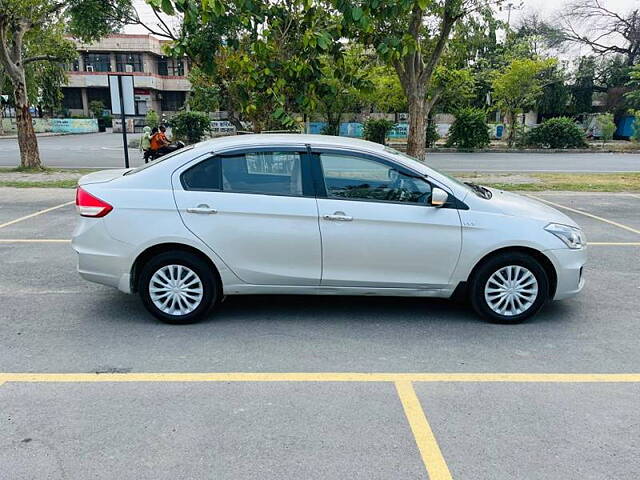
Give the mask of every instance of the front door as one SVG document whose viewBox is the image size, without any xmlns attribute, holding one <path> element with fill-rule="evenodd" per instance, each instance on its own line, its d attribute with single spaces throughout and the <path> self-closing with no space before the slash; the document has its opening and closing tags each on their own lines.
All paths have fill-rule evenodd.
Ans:
<svg viewBox="0 0 640 480">
<path fill-rule="evenodd" d="M 461 224 L 457 209 L 445 207 L 438 208 L 428 205 L 432 187 L 424 178 L 386 160 L 367 155 L 323 152 L 313 157 L 319 163 L 323 182 L 316 182 L 320 191 L 318 203 L 322 241 L 323 263 L 322 285 L 338 286 L 427 288 L 441 288 L 447 285 L 458 260 L 461 247 Z"/>
<path fill-rule="evenodd" d="M 321 250 L 316 201 L 314 195 L 303 176 L 307 169 L 305 163 L 309 161 L 305 152 L 286 151 L 245 151 L 206 159 L 187 170 L 174 175 L 174 193 L 178 209 L 186 227 L 211 248 L 243 282 L 260 285 L 319 285 L 321 270 Z"/>
</svg>

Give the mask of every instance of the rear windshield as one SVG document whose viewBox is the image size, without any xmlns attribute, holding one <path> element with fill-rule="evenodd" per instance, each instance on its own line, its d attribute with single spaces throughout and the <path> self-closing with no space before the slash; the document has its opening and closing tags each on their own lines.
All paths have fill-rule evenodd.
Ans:
<svg viewBox="0 0 640 480">
<path fill-rule="evenodd" d="M 136 173 L 151 167 L 160 163 L 166 160 L 179 155 L 188 151 L 194 148 L 194 145 L 190 145 L 179 149 L 173 152 L 163 156 L 156 160 L 153 160 L 148 163 L 144 164 L 140 166 L 127 171 L 124 175 L 128 175 Z"/>
</svg>

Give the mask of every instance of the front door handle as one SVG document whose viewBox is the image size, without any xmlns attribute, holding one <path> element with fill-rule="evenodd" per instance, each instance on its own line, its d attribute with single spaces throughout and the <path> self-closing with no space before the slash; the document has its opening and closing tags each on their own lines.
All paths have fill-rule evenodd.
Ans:
<svg viewBox="0 0 640 480">
<path fill-rule="evenodd" d="M 187 213 L 204 214 L 213 214 L 217 213 L 217 209 L 209 207 L 210 206 L 205 204 L 201 204 L 196 207 L 191 207 L 186 209 Z"/>
<path fill-rule="evenodd" d="M 326 220 L 333 221 L 352 221 L 353 217 L 347 215 L 343 212 L 339 211 L 335 212 L 333 213 L 335 214 L 329 215 L 325 215 L 322 217 Z"/>
</svg>

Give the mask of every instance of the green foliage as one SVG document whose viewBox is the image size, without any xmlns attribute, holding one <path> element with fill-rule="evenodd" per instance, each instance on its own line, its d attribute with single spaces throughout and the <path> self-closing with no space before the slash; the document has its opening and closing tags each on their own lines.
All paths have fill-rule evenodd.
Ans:
<svg viewBox="0 0 640 480">
<path fill-rule="evenodd" d="M 631 139 L 636 142 L 640 142 L 640 110 L 636 110 L 634 113 L 634 120 L 632 126 L 632 132 Z"/>
<path fill-rule="evenodd" d="M 555 117 L 547 120 L 526 134 L 526 144 L 530 146 L 557 149 L 568 149 L 583 148 L 587 147 L 584 131 L 571 119 L 566 117 Z"/>
<path fill-rule="evenodd" d="M 614 118 L 613 114 L 608 113 L 599 115 L 596 120 L 600 131 L 603 147 L 605 142 L 611 140 L 613 137 L 617 127 Z"/>
<path fill-rule="evenodd" d="M 169 123 L 172 128 L 172 131 L 175 138 L 182 139 L 188 144 L 200 142 L 206 134 L 210 131 L 210 121 L 208 116 L 205 112 L 184 111 L 178 113 L 171 118 Z"/>
<path fill-rule="evenodd" d="M 440 65 L 435 70 L 430 88 L 427 91 L 427 98 L 432 110 L 437 107 L 437 111 L 452 113 L 457 110 L 468 106 L 474 94 L 475 82 L 470 69 L 455 69 Z"/>
<path fill-rule="evenodd" d="M 318 106 L 319 81 L 323 78 L 324 58 L 329 55 L 338 57 L 343 47 L 339 41 L 341 34 L 337 20 L 323 4 L 306 0 L 276 0 L 268 2 L 255 2 L 243 0 L 222 1 L 218 0 L 148 0 L 150 4 L 170 13 L 178 12 L 183 18 L 181 36 L 172 46 L 169 53 L 179 56 L 187 54 L 202 71 L 210 76 L 211 84 L 219 86 L 219 94 L 226 104 L 220 106 L 252 123 L 254 130 L 292 128 L 298 124 L 293 112 L 314 112 Z"/>
<path fill-rule="evenodd" d="M 559 65 L 555 65 L 554 67 L 542 72 L 541 77 L 543 93 L 538 98 L 536 102 L 535 107 L 538 113 L 546 117 L 553 117 L 562 116 L 567 114 L 570 95 L 569 89 L 565 82 L 565 79 L 567 75 Z"/>
<path fill-rule="evenodd" d="M 337 135 L 342 115 L 347 112 L 358 110 L 366 100 L 365 95 L 372 90 L 372 84 L 369 78 L 367 59 L 361 46 L 353 45 L 342 55 L 335 57 L 328 55 L 321 57 L 322 67 L 322 76 L 319 80 L 317 88 L 318 107 L 327 120 L 326 134 Z"/>
<path fill-rule="evenodd" d="M 146 125 L 152 128 L 157 127 L 159 126 L 160 120 L 158 114 L 155 110 L 151 109 L 149 110 L 148 110 L 145 116 L 145 121 Z"/>
<path fill-rule="evenodd" d="M 593 112 L 592 100 L 595 86 L 594 80 L 596 68 L 595 58 L 591 57 L 581 57 L 578 63 L 574 84 L 570 88 L 571 94 L 570 107 L 569 111 L 575 115 Z"/>
<path fill-rule="evenodd" d="M 89 103 L 89 111 L 90 111 L 94 118 L 100 118 L 103 116 L 103 112 L 105 107 L 103 102 L 100 100 L 94 100 Z"/>
<path fill-rule="evenodd" d="M 626 86 L 631 90 L 625 94 L 625 97 L 629 103 L 630 107 L 634 109 L 640 109 L 640 63 L 630 70 L 629 79 Z"/>
<path fill-rule="evenodd" d="M 111 33 L 116 32 L 125 24 L 134 20 L 137 16 L 132 5 L 132 0 L 67 0 L 67 7 L 65 13 L 67 19 L 69 32 L 74 36 L 86 42 L 93 42 Z"/>
<path fill-rule="evenodd" d="M 440 136 L 437 130 L 437 126 L 433 119 L 429 118 L 427 125 L 426 132 L 426 143 L 427 147 L 433 147 L 437 141 L 440 137 Z"/>
<path fill-rule="evenodd" d="M 497 106 L 505 112 L 507 117 L 509 126 L 514 127 L 516 115 L 533 107 L 538 99 L 543 93 L 543 79 L 541 74 L 547 70 L 554 67 L 556 62 L 554 59 L 543 60 L 521 59 L 516 59 L 495 76 L 492 85 Z M 510 127 L 508 140 L 510 147 L 515 142 L 515 129 Z"/>
<path fill-rule="evenodd" d="M 462 108 L 456 114 L 456 118 L 450 128 L 446 145 L 449 147 L 456 147 L 460 149 L 471 149 L 487 147 L 490 143 L 489 128 L 486 122 L 486 114 L 484 110 L 472 108 Z"/>
<path fill-rule="evenodd" d="M 222 101 L 220 93 L 220 87 L 212 80 L 211 76 L 203 72 L 201 68 L 194 66 L 189 73 L 189 78 L 191 85 L 191 90 L 188 101 L 191 109 L 204 112 L 212 112 L 218 110 Z"/>
<path fill-rule="evenodd" d="M 387 136 L 396 123 L 386 119 L 369 119 L 365 121 L 363 131 L 364 139 L 370 141 L 385 145 Z"/>
<path fill-rule="evenodd" d="M 369 79 L 372 84 L 372 88 L 367 92 L 362 92 L 363 101 L 369 105 L 377 112 L 386 113 L 407 112 L 407 99 L 397 75 L 393 68 L 386 65 L 375 65 L 370 68 Z"/>
</svg>

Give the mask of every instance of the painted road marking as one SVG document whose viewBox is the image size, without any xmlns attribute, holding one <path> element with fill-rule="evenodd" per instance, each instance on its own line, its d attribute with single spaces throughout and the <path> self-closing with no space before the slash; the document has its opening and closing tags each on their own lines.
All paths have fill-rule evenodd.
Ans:
<svg viewBox="0 0 640 480">
<path fill-rule="evenodd" d="M 10 221 L 2 224 L 0 224 L 0 228 L 3 228 L 39 215 L 50 212 L 57 209 L 70 205 L 75 203 L 75 201 L 71 201 L 59 205 L 42 210 Z"/>
<path fill-rule="evenodd" d="M 576 213 L 578 213 L 618 227 L 632 232 L 640 235 L 640 230 L 631 227 L 599 216 L 583 211 L 579 210 L 569 207 L 544 199 L 540 197 L 528 194 L 528 196 L 544 203 L 563 209 Z"/>
<path fill-rule="evenodd" d="M 0 243 L 69 243 L 72 241 L 69 239 L 0 239 Z"/>
<path fill-rule="evenodd" d="M 440 449 L 437 441 L 425 415 L 422 407 L 411 382 L 403 381 L 395 382 L 396 389 L 400 399 L 407 419 L 428 474 L 429 480 L 452 480 L 451 474 Z"/>
<path fill-rule="evenodd" d="M 312 373 L 308 372 L 290 373 L 234 372 L 226 373 L 219 372 L 203 373 L 180 373 L 4 373 L 0 373 L 0 382 L 81 382 L 92 383 L 115 382 L 395 382 L 460 382 L 527 383 L 640 383 L 640 373 L 392 373 L 324 372 Z"/>
</svg>

